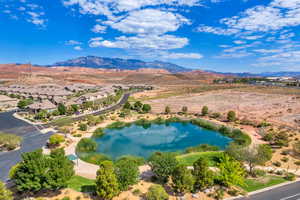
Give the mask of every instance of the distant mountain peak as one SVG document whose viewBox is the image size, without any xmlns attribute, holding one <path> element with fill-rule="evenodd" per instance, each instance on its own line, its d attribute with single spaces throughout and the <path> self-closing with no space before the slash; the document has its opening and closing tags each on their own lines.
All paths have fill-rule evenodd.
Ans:
<svg viewBox="0 0 300 200">
<path fill-rule="evenodd" d="M 72 59 L 65 61 L 58 62 L 52 65 L 53 66 L 73 66 L 82 67 L 95 68 L 112 69 L 129 70 L 148 69 L 146 68 L 159 69 L 163 69 L 168 71 L 172 73 L 185 72 L 191 71 L 192 70 L 172 63 L 160 61 L 156 60 L 151 62 L 146 62 L 141 60 L 133 59 L 112 58 L 104 57 L 100 57 L 94 56 L 88 55 L 90 56 L 85 56 Z"/>
</svg>

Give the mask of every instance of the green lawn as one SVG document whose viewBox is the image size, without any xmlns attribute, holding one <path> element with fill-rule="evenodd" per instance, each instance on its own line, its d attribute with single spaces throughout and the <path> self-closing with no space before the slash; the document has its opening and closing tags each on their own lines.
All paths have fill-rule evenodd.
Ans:
<svg viewBox="0 0 300 200">
<path fill-rule="evenodd" d="M 216 166 L 217 161 L 220 156 L 221 156 L 223 152 L 195 152 L 191 153 L 180 155 L 176 157 L 180 164 L 183 164 L 187 166 L 192 166 L 194 162 L 198 160 L 201 157 L 207 158 L 210 166 Z"/>
<path fill-rule="evenodd" d="M 70 188 L 80 192 L 88 192 L 95 191 L 95 180 L 89 179 L 80 176 L 76 176 L 76 175 L 72 177 L 68 183 L 68 188 Z"/>
<path fill-rule="evenodd" d="M 285 182 L 287 181 L 284 178 L 276 176 L 266 175 L 268 176 L 261 177 L 257 179 L 246 179 L 245 182 L 245 186 L 239 186 L 242 188 L 246 191 L 249 192 L 255 191 L 261 189 L 275 185 Z"/>
</svg>

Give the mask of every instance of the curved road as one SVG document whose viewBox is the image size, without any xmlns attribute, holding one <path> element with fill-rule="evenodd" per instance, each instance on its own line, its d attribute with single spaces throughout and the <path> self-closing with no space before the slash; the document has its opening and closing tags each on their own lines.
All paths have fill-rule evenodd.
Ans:
<svg viewBox="0 0 300 200">
<path fill-rule="evenodd" d="M 49 138 L 54 132 L 49 132 L 45 134 L 41 133 L 37 127 L 44 128 L 50 127 L 51 123 L 40 126 L 34 126 L 14 117 L 13 114 L 15 112 L 7 112 L 5 113 L 0 113 L 0 132 L 11 133 L 22 137 L 23 138 L 21 146 L 19 150 L 8 152 L 0 152 L 0 180 L 4 181 L 8 181 L 8 174 L 11 167 L 21 161 L 21 154 L 26 152 L 30 152 L 43 147 L 46 143 Z M 122 98 L 117 104 L 100 111 L 95 112 L 91 115 L 98 115 L 103 114 L 107 112 L 115 110 L 119 108 L 129 99 L 130 93 L 126 93 Z M 82 120 L 85 116 L 74 117 L 75 120 Z"/>
<path fill-rule="evenodd" d="M 7 181 L 10 168 L 14 165 L 21 161 L 21 154 L 25 152 L 30 152 L 43 147 L 48 139 L 53 133 L 49 132 L 45 134 L 41 133 L 36 127 L 21 120 L 14 117 L 13 114 L 15 112 L 8 112 L 4 113 L 0 113 L 0 132 L 11 133 L 22 137 L 23 138 L 20 149 L 15 151 L 7 152 L 0 152 L 0 180 Z"/>
</svg>

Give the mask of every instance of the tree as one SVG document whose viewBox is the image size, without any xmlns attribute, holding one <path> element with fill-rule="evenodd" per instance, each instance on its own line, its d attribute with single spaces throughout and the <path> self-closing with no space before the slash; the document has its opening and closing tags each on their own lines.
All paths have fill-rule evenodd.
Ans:
<svg viewBox="0 0 300 200">
<path fill-rule="evenodd" d="M 146 113 L 150 112 L 151 110 L 151 105 L 147 104 L 144 104 L 142 108 L 142 111 Z"/>
<path fill-rule="evenodd" d="M 199 158 L 193 165 L 194 171 L 193 169 L 193 174 L 195 178 L 195 189 L 198 189 L 202 190 L 208 187 L 213 185 L 214 179 L 214 173 L 210 170 L 209 169 L 209 164 L 207 159 L 203 158 Z"/>
<path fill-rule="evenodd" d="M 241 163 L 237 161 L 228 155 L 226 154 L 225 154 L 220 158 L 220 162 L 218 166 L 220 170 L 219 176 L 218 179 L 222 185 L 227 186 L 225 187 L 230 187 L 234 185 L 243 185 L 246 172 L 245 174 L 245 170 L 242 166 Z"/>
<path fill-rule="evenodd" d="M 137 111 L 141 111 L 141 110 L 143 106 L 143 104 L 139 101 L 138 101 L 134 103 L 134 109 Z"/>
<path fill-rule="evenodd" d="M 166 106 L 165 109 L 165 114 L 170 114 L 171 112 L 171 110 L 169 106 Z"/>
<path fill-rule="evenodd" d="M 166 152 L 168 153 L 155 152 L 157 153 L 152 154 L 150 158 L 149 159 L 149 164 L 153 172 L 158 180 L 162 182 L 167 182 L 168 178 L 172 175 L 174 170 L 178 163 L 178 162 L 175 157 L 174 154 L 170 153 Z"/>
<path fill-rule="evenodd" d="M 183 106 L 182 108 L 182 112 L 185 113 L 187 113 L 188 109 L 188 107 L 187 106 Z"/>
<path fill-rule="evenodd" d="M 231 122 L 234 122 L 236 119 L 236 113 L 233 111 L 229 111 L 227 114 L 227 120 Z"/>
<path fill-rule="evenodd" d="M 113 163 L 110 161 L 104 161 L 100 163 L 100 167 L 97 172 L 96 185 L 96 192 L 99 197 L 105 199 L 111 199 L 119 193 L 119 187 L 116 175 L 114 169 Z"/>
<path fill-rule="evenodd" d="M 184 193 L 192 191 L 194 184 L 195 181 L 193 176 L 191 172 L 186 166 L 182 165 L 178 165 L 174 170 L 172 176 L 172 185 L 175 191 L 180 193 Z"/>
<path fill-rule="evenodd" d="M 42 120 L 42 119 L 46 119 L 48 116 L 48 112 L 45 110 L 41 110 L 35 115 L 35 119 Z"/>
<path fill-rule="evenodd" d="M 203 116 L 206 116 L 207 115 L 209 110 L 207 106 L 203 106 L 202 109 L 201 113 L 202 113 Z"/>
<path fill-rule="evenodd" d="M 87 131 L 87 124 L 83 123 L 82 123 L 80 124 L 79 125 L 79 130 L 82 131 Z"/>
<path fill-rule="evenodd" d="M 247 163 L 249 168 L 249 173 L 252 175 L 256 175 L 253 173 L 253 169 L 254 169 L 256 165 L 263 165 L 272 158 L 272 150 L 270 146 L 265 144 L 262 144 L 254 146 L 242 147 L 238 145 L 234 144 L 232 144 L 227 148 L 226 152 L 231 156 L 237 160 L 243 162 Z"/>
<path fill-rule="evenodd" d="M 50 170 L 46 173 L 46 177 L 47 183 L 50 187 L 50 188 L 55 190 L 60 188 L 67 187 L 68 182 L 74 174 L 74 166 L 73 162 L 69 160 L 67 156 L 66 157 L 65 152 L 61 147 L 60 149 L 56 149 L 51 151 L 50 156 Z"/>
<path fill-rule="evenodd" d="M 131 105 L 128 101 L 124 104 L 123 108 L 126 109 L 131 109 Z"/>
<path fill-rule="evenodd" d="M 40 149 L 33 152 L 26 153 L 22 154 L 22 160 L 10 175 L 12 179 L 16 185 L 17 190 L 21 192 L 25 192 L 30 191 L 35 192 L 39 191 L 43 189 L 56 190 L 63 187 L 67 186 L 67 181 L 72 177 L 74 173 L 73 168 L 73 163 L 65 156 L 65 152 L 61 149 L 56 150 L 51 152 L 50 156 L 46 156 L 42 154 L 42 150 Z"/>
<path fill-rule="evenodd" d="M 73 112 L 73 113 L 78 112 L 79 108 L 77 104 L 73 104 L 72 103 L 71 108 Z"/>
<path fill-rule="evenodd" d="M 60 114 L 61 115 L 65 115 L 66 114 L 66 110 L 67 110 L 64 104 L 60 103 L 58 106 L 58 110 Z"/>
<path fill-rule="evenodd" d="M 13 196 L 11 191 L 6 188 L 3 182 L 0 181 L 0 200 L 13 200 Z"/>
<path fill-rule="evenodd" d="M 20 100 L 17 105 L 18 107 L 18 108 L 22 109 L 26 108 L 28 104 L 27 103 L 25 100 Z"/>
<path fill-rule="evenodd" d="M 54 146 L 58 145 L 63 142 L 65 141 L 65 139 L 63 135 L 59 134 L 54 134 L 52 135 L 51 135 L 49 139 L 49 143 L 50 145 L 54 145 Z"/>
<path fill-rule="evenodd" d="M 97 148 L 97 146 L 98 146 L 96 142 L 90 138 L 82 138 L 78 143 L 76 147 L 76 152 L 82 153 L 95 152 Z"/>
<path fill-rule="evenodd" d="M 149 200 L 168 200 L 169 198 L 169 196 L 165 190 L 161 185 L 152 185 L 149 189 L 146 195 L 146 199 Z"/>
<path fill-rule="evenodd" d="M 124 191 L 128 190 L 129 186 L 136 184 L 138 182 L 139 172 L 137 164 L 134 160 L 123 158 L 125 159 L 118 160 L 115 167 L 115 170 L 119 185 L 120 189 L 120 190 Z"/>
<path fill-rule="evenodd" d="M 300 142 L 296 142 L 293 146 L 293 151 L 297 154 L 299 155 L 300 153 Z"/>
</svg>

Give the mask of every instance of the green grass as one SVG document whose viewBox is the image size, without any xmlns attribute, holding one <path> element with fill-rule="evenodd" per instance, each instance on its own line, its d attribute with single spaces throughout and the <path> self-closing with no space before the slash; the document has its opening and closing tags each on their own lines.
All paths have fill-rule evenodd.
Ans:
<svg viewBox="0 0 300 200">
<path fill-rule="evenodd" d="M 79 176 L 73 176 L 69 181 L 67 187 L 76 190 L 74 191 L 83 192 L 91 192 L 95 191 L 95 180 L 89 179 Z"/>
<path fill-rule="evenodd" d="M 63 118 L 59 118 L 57 119 L 52 121 L 50 124 L 56 126 L 65 126 L 70 124 L 74 122 L 74 121 L 75 120 L 70 117 L 61 117 Z"/>
<path fill-rule="evenodd" d="M 275 185 L 285 182 L 287 181 L 282 177 L 268 175 L 268 176 L 257 178 L 259 179 L 246 179 L 245 182 L 245 186 L 239 186 L 245 190 L 245 191 L 250 192 L 258 190 Z"/>
<path fill-rule="evenodd" d="M 180 155 L 176 157 L 180 164 L 182 164 L 186 166 L 192 166 L 194 162 L 198 160 L 199 158 L 203 157 L 209 160 L 209 166 L 216 166 L 218 158 L 224 153 L 222 152 L 193 152 L 195 153 L 191 153 Z"/>
</svg>

